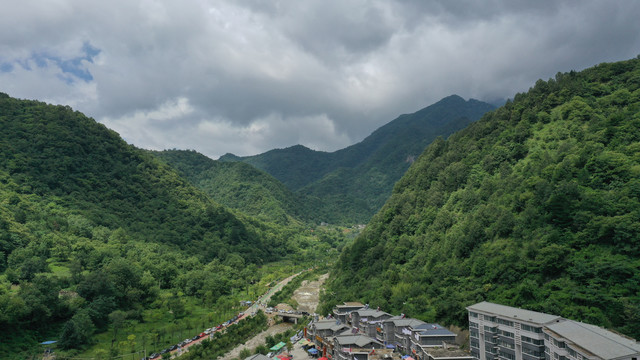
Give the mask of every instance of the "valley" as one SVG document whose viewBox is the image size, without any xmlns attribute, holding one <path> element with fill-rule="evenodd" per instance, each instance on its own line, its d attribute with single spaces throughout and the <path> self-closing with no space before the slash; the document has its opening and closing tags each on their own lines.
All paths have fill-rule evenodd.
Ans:
<svg viewBox="0 0 640 360">
<path fill-rule="evenodd" d="M 501 306 L 549 314 L 640 339 L 640 59 L 632 59 L 559 74 L 549 80 L 540 80 L 499 107 L 453 95 L 412 114 L 401 115 L 359 143 L 328 154 L 297 145 L 244 158 L 229 154 L 215 161 L 193 150 L 149 151 L 130 145 L 112 130 L 68 106 L 18 99 L 0 92 L 0 337 L 0 359 L 35 358 L 44 351 L 40 343 L 53 340 L 57 359 L 110 359 L 166 350 L 190 338 L 202 345 L 184 345 L 184 360 L 222 357 L 231 360 L 254 351 L 266 353 L 264 343 L 294 330 L 289 326 L 270 327 L 275 317 L 260 312 L 271 306 L 327 315 L 338 305 L 352 300 L 427 323 L 469 329 L 469 306 Z M 248 341 L 255 349 L 246 350 L 240 345 Z M 224 323 L 225 332 L 210 330 Z"/>
</svg>

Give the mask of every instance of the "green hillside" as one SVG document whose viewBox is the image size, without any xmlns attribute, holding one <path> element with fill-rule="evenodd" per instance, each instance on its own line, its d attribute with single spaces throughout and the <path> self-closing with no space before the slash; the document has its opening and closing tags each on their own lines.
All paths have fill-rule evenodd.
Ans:
<svg viewBox="0 0 640 360">
<path fill-rule="evenodd" d="M 213 160 L 194 151 L 171 150 L 152 153 L 176 169 L 191 183 L 208 194 L 213 199 L 219 203 L 260 219 L 285 225 L 296 222 L 300 219 L 306 219 L 308 215 L 302 208 L 306 203 L 277 180 L 270 175 L 242 162 L 225 162 Z"/>
<path fill-rule="evenodd" d="M 352 245 L 344 250 L 329 284 L 324 311 L 337 301 L 360 300 L 393 312 L 402 312 L 425 320 L 467 326 L 465 306 L 485 300 L 551 313 L 615 329 L 636 338 L 640 338 L 640 58 L 628 61 L 599 65 L 581 72 L 560 73 L 548 81 L 539 80 L 533 88 L 446 140 L 439 139 L 429 146 L 395 187 L 392 196 Z"/>
<path fill-rule="evenodd" d="M 333 168 L 331 153 L 312 150 L 301 145 L 297 145 L 283 149 L 274 149 L 259 155 L 244 157 L 239 157 L 232 154 L 227 154 L 220 157 L 219 161 L 241 161 L 252 165 L 259 169 L 268 173 L 280 181 L 290 189 L 294 191 L 325 175 Z"/>
<path fill-rule="evenodd" d="M 258 155 L 242 158 L 228 154 L 219 159 L 223 161 L 243 161 L 267 172 L 284 183 L 287 187 L 312 200 L 320 203 L 315 209 L 315 220 L 336 223 L 366 223 L 370 218 L 384 203 L 390 194 L 394 183 L 403 175 L 413 161 L 424 149 L 430 143 L 439 136 L 445 137 L 477 120 L 494 106 L 475 100 L 466 101 L 457 95 L 452 95 L 430 106 L 412 114 L 405 114 L 378 129 L 358 144 L 330 153 L 311 150 L 300 145 L 284 149 L 277 149 Z"/>
<path fill-rule="evenodd" d="M 146 153 L 127 144 L 114 132 L 68 107 L 46 105 L 40 102 L 18 100 L 3 96 L 0 105 L 2 128 L 0 135 L 0 167 L 15 184 L 14 190 L 19 194 L 31 194 L 51 198 L 54 203 L 80 214 L 93 227 L 122 228 L 134 235 L 149 241 L 168 244 L 200 254 L 205 254 L 208 261 L 217 255 L 209 249 L 212 243 L 242 253 L 249 262 L 260 262 L 269 256 L 259 238 L 251 233 L 242 222 L 183 179 L 169 167 Z"/>
<path fill-rule="evenodd" d="M 415 113 L 402 115 L 374 132 L 361 142 L 332 154 L 339 168 L 304 188 L 300 192 L 313 197 L 322 199 L 329 213 L 337 213 L 349 222 L 366 223 L 382 206 L 388 198 L 394 185 L 426 147 L 439 136 L 445 137 L 477 120 L 485 113 L 493 109 L 491 105 L 473 99 L 466 101 L 455 94 L 443 99 L 436 103 Z M 334 217 L 329 217 L 329 222 L 339 221 Z"/>
<path fill-rule="evenodd" d="M 180 340 L 175 338 L 185 329 L 191 332 L 201 331 L 204 323 L 222 322 L 233 313 L 238 300 L 264 292 L 267 284 L 316 258 L 320 264 L 334 256 L 341 236 L 328 230 L 318 234 L 299 228 L 281 226 L 236 213 L 221 206 L 178 174 L 175 170 L 145 151 L 127 144 L 114 132 L 66 106 L 49 105 L 41 102 L 15 99 L 0 93 L 0 338 L 0 359 L 24 359 L 43 349 L 36 344 L 45 340 L 58 340 L 57 348 L 74 355 L 90 352 L 88 357 L 126 354 L 143 349 L 158 350 Z M 281 265 L 261 266 L 279 260 Z"/>
</svg>

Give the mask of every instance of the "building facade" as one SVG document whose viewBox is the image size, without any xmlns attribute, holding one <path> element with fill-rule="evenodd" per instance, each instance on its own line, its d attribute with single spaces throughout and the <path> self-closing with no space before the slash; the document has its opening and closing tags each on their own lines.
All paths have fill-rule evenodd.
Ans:
<svg viewBox="0 0 640 360">
<path fill-rule="evenodd" d="M 476 359 L 485 360 L 630 360 L 640 360 L 640 344 L 634 340 L 593 325 L 568 320 L 559 316 L 542 313 L 486 302 L 482 302 L 468 307 L 471 355 Z"/>
<path fill-rule="evenodd" d="M 545 360 L 543 327 L 561 319 L 561 317 L 533 311 L 486 302 L 482 302 L 477 304 L 467 307 L 469 319 L 470 343 L 471 354 L 477 359 L 486 360 Z"/>
<path fill-rule="evenodd" d="M 545 338 L 545 356 L 546 360 L 601 360 L 605 359 L 628 360 L 640 360 L 640 344 L 634 340 L 593 325 L 583 323 L 569 320 L 565 320 L 546 326 L 543 330 Z"/>
</svg>

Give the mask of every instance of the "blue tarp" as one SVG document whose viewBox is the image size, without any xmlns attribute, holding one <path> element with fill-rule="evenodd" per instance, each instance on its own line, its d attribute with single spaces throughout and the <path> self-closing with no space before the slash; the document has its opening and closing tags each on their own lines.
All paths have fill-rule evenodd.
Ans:
<svg viewBox="0 0 640 360">
<path fill-rule="evenodd" d="M 388 344 L 387 343 L 386 348 L 391 349 L 395 349 L 395 345 L 391 344 Z"/>
<path fill-rule="evenodd" d="M 307 351 L 311 354 L 317 354 L 318 352 L 318 350 L 314 348 L 311 348 Z"/>
<path fill-rule="evenodd" d="M 43 345 L 48 345 L 56 343 L 58 341 L 45 341 L 39 344 Z"/>
</svg>

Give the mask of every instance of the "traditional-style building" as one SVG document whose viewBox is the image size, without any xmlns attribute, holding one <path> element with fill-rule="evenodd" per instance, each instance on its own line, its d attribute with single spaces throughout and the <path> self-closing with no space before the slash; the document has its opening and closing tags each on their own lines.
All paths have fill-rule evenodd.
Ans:
<svg viewBox="0 0 640 360">
<path fill-rule="evenodd" d="M 355 310 L 360 309 L 366 306 L 358 302 L 345 302 L 341 305 L 337 305 L 333 310 L 333 317 L 339 320 L 343 323 L 348 323 L 350 313 Z"/>
</svg>

